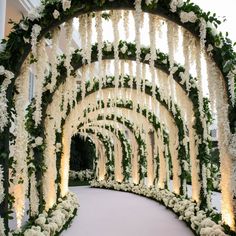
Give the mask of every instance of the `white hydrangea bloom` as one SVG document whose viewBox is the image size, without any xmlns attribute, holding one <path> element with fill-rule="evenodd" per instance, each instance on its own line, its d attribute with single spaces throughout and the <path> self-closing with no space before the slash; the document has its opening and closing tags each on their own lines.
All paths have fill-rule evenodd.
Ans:
<svg viewBox="0 0 236 236">
<path fill-rule="evenodd" d="M 37 225 L 41 225 L 40 226 L 45 224 L 46 222 L 46 218 L 43 216 L 41 216 L 35 220 L 35 222 Z"/>
<path fill-rule="evenodd" d="M 125 54 L 128 48 L 126 44 L 123 44 L 122 48 L 119 50 L 124 54 Z"/>
<path fill-rule="evenodd" d="M 71 0 L 63 0 L 62 2 L 63 10 L 65 11 L 71 7 Z"/>
<path fill-rule="evenodd" d="M 43 138 L 41 137 L 37 137 L 36 139 L 35 137 L 35 142 L 36 146 L 39 146 L 43 144 Z"/>
<path fill-rule="evenodd" d="M 54 19 L 58 19 L 58 18 L 60 15 L 59 11 L 58 11 L 55 9 L 53 13 L 53 15 Z"/>
<path fill-rule="evenodd" d="M 40 18 L 40 16 L 41 18 L 40 13 L 38 8 L 33 8 L 29 11 L 28 15 L 28 19 L 32 21 L 33 21 Z"/>
<path fill-rule="evenodd" d="M 179 8 L 183 6 L 183 0 L 172 0 L 170 3 L 170 9 L 172 12 L 176 12 L 177 10 L 177 8 Z"/>
<path fill-rule="evenodd" d="M 191 12 L 187 12 L 181 11 L 180 14 L 180 18 L 182 23 L 186 23 L 188 22 L 195 23 L 197 19 L 197 18 L 196 14 L 192 11 Z"/>
</svg>

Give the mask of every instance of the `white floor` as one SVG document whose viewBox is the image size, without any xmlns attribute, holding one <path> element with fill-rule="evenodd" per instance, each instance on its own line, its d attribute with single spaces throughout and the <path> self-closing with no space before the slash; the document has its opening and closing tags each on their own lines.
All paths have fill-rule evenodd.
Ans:
<svg viewBox="0 0 236 236">
<path fill-rule="evenodd" d="M 148 199 L 134 194 L 127 193 L 110 190 L 97 189 L 86 187 L 71 187 L 70 190 L 78 194 L 80 205 L 78 216 L 74 219 L 70 228 L 61 234 L 64 236 L 149 236 L 153 235 L 166 236 L 192 236 L 193 234 L 190 229 L 186 226 L 184 222 L 180 221 L 175 214 L 168 210 L 163 206 L 154 201 Z"/>
</svg>

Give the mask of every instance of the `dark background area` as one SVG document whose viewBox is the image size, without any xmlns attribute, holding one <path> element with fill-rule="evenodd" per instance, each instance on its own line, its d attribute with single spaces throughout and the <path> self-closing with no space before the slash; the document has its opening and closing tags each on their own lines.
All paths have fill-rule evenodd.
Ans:
<svg viewBox="0 0 236 236">
<path fill-rule="evenodd" d="M 72 137 L 71 144 L 71 150 L 70 165 L 70 169 L 73 170 L 78 171 L 88 169 L 93 169 L 93 161 L 95 157 L 95 149 L 94 145 L 88 137 L 85 141 L 83 137 L 80 137 L 80 135 L 75 135 L 77 136 Z"/>
</svg>

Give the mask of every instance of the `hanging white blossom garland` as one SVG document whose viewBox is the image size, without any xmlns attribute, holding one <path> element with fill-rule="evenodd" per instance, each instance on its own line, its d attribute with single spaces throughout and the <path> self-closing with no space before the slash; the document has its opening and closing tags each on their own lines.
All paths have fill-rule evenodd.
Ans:
<svg viewBox="0 0 236 236">
<path fill-rule="evenodd" d="M 149 65 L 150 63 L 150 68 L 152 83 L 152 88 L 153 88 L 152 92 L 152 96 L 155 97 L 155 61 L 157 56 L 156 53 L 156 30 L 159 30 L 156 27 L 156 25 L 157 21 L 155 16 L 151 14 L 149 16 L 149 29 L 150 47 L 150 51 L 151 57 L 150 55 L 150 60 Z M 145 80 L 145 78 L 142 79 Z M 159 26 L 158 24 L 157 26 Z"/>
<path fill-rule="evenodd" d="M 36 56 L 37 60 L 36 65 L 36 76 L 35 91 L 36 109 L 34 113 L 34 117 L 35 123 L 36 126 L 40 124 L 42 115 L 42 106 L 41 108 L 42 100 L 43 86 L 45 78 L 45 72 L 47 64 L 47 56 L 45 46 L 46 46 L 45 39 L 41 39 L 37 46 L 37 48 L 36 52 L 37 52 Z"/>
<path fill-rule="evenodd" d="M 135 0 L 135 9 L 134 13 L 135 25 L 135 34 L 136 52 L 136 80 L 137 92 L 139 92 L 140 88 L 140 84 L 141 66 L 140 58 L 141 50 L 141 41 L 140 30 L 141 26 L 142 10 L 141 5 L 142 1 L 140 0 Z"/>
<path fill-rule="evenodd" d="M 56 83 L 56 79 L 58 75 L 57 68 L 57 58 L 58 54 L 57 53 L 59 45 L 59 38 L 60 30 L 57 28 L 53 30 L 52 37 L 52 48 L 51 52 L 52 56 L 50 63 L 51 61 L 51 71 L 52 75 L 51 78 L 50 91 L 52 92 L 54 90 Z"/>
<path fill-rule="evenodd" d="M 25 128 L 25 113 L 27 106 L 29 103 L 28 97 L 29 89 L 28 85 L 29 67 L 29 61 L 27 58 L 24 64 L 21 69 L 21 74 L 16 80 L 16 86 L 18 93 L 15 97 L 15 105 L 16 115 L 15 122 L 16 126 L 15 131 L 15 138 L 16 136 L 14 147 L 14 163 L 13 168 L 15 173 L 13 177 L 13 183 L 10 187 L 10 191 L 13 195 L 15 199 L 14 204 L 15 211 L 16 213 L 17 227 L 20 228 L 22 223 L 25 207 L 25 200 L 26 194 L 28 190 L 28 181 L 27 158 L 28 138 L 28 134 Z"/>
<path fill-rule="evenodd" d="M 67 76 L 69 76 L 71 71 L 71 63 L 70 65 L 71 59 L 71 45 L 72 41 L 73 25 L 73 20 L 69 20 L 69 21 L 65 23 L 66 38 L 65 55 L 66 57 L 65 62 L 65 66 L 67 70 Z"/>
<path fill-rule="evenodd" d="M 119 30 L 118 26 L 120 18 L 120 13 L 117 11 L 113 11 L 111 14 L 113 15 L 111 16 L 113 28 L 114 40 L 113 47 L 114 45 L 114 58 L 115 60 L 114 65 L 115 83 L 115 91 L 116 95 L 118 93 L 119 77 Z"/>
<path fill-rule="evenodd" d="M 9 119 L 8 118 L 8 110 L 7 112 L 8 102 L 6 96 L 6 92 L 8 87 L 11 82 L 11 80 L 14 76 L 15 75 L 11 72 L 7 70 L 2 66 L 0 66 L 0 75 L 4 75 L 5 77 L 4 81 L 3 82 L 0 87 L 0 105 L 1 109 L 0 116 L 0 132 L 2 132 L 4 128 L 8 123 Z"/>
<path fill-rule="evenodd" d="M 102 80 L 103 78 L 102 61 L 102 57 L 103 39 L 103 34 L 102 21 L 102 17 L 101 12 L 97 12 L 96 15 L 96 30 L 97 34 L 98 50 L 98 56 L 99 74 L 99 90 L 101 90 L 103 82 Z"/>
</svg>

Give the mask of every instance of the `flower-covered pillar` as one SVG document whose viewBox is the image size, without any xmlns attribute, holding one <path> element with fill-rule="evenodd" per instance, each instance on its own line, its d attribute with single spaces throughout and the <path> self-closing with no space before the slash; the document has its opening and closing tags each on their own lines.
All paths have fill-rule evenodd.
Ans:
<svg viewBox="0 0 236 236">
<path fill-rule="evenodd" d="M 15 210 L 17 223 L 17 228 L 21 227 L 23 219 L 25 212 L 26 201 L 26 197 L 28 189 L 28 173 L 27 160 L 28 152 L 27 154 L 28 148 L 28 134 L 25 125 L 26 120 L 25 115 L 26 109 L 29 102 L 28 97 L 29 88 L 28 87 L 29 65 L 29 60 L 27 59 L 21 69 L 21 74 L 16 80 L 16 88 L 18 93 L 15 97 L 15 109 L 16 113 L 15 122 L 15 128 L 12 134 L 15 136 L 14 145 L 10 148 L 11 154 L 14 158 L 12 169 L 10 169 L 10 176 L 13 180 L 10 186 L 10 191 L 13 196 L 15 200 L 13 205 Z"/>
<path fill-rule="evenodd" d="M 0 204 L 0 219 L 2 223 L 3 226 L 2 231 L 6 230 L 7 233 L 8 229 L 8 213 L 10 209 L 9 206 L 9 172 L 10 164 L 8 158 L 9 153 L 10 155 L 9 144 L 10 133 L 9 131 L 10 127 L 9 120 L 9 115 L 11 114 L 11 110 L 10 106 L 7 106 L 7 102 L 10 97 L 12 92 L 11 90 L 12 88 L 9 89 L 9 84 L 10 86 L 11 81 L 14 77 L 13 73 L 7 70 L 2 66 L 0 66 L 0 79 L 3 81 L 0 87 L 0 100 L 1 106 L 0 121 L 0 164 L 2 167 L 2 179 L 3 177 L 4 181 L 2 184 L 3 188 L 2 189 L 1 196 L 2 194 L 2 200 Z"/>
<path fill-rule="evenodd" d="M 72 132 L 71 124 L 70 126 L 69 124 L 65 126 L 63 130 L 62 143 L 62 148 L 61 167 L 60 171 L 61 179 L 60 186 L 61 192 L 61 196 L 63 197 L 67 194 L 68 190 L 69 171 L 69 166 L 70 152 Z"/>
<path fill-rule="evenodd" d="M 117 141 L 119 138 L 122 148 L 122 156 L 120 155 L 116 155 L 115 158 L 119 158 L 119 156 L 121 157 L 122 169 L 123 176 L 126 177 L 126 181 L 130 180 L 128 179 L 129 176 L 125 176 L 125 172 L 126 173 L 130 171 L 126 169 L 130 167 L 128 166 L 124 166 L 124 163 L 128 164 L 131 161 L 126 159 L 128 158 L 127 154 L 127 147 L 126 146 L 128 141 L 124 138 L 124 134 L 123 131 L 128 129 L 127 128 L 126 126 L 120 125 L 114 120 L 110 121 L 106 120 L 93 120 L 95 121 L 90 120 L 90 121 L 85 127 L 96 128 L 100 132 L 104 134 L 108 137 L 112 137 L 111 134 L 115 134 Z M 106 153 L 107 159 L 106 157 L 105 159 L 105 154 L 104 152 L 104 157 L 100 157 L 100 160 L 98 160 L 98 164 L 101 164 L 99 169 L 103 169 L 107 164 L 108 166 L 106 173 L 108 178 L 109 176 L 109 168 L 115 168 L 112 165 L 113 162 L 108 159 L 110 159 L 109 154 L 110 153 Z M 83 123 L 82 119 L 79 121 Z M 105 115 L 107 114 L 106 112 Z"/>
<path fill-rule="evenodd" d="M 112 180 L 115 178 L 115 174 L 114 147 L 115 141 L 119 141 L 117 137 L 113 134 L 111 130 L 107 130 L 102 127 L 99 127 L 99 125 L 94 125 L 90 124 L 86 124 L 84 133 L 85 132 L 93 132 L 97 139 L 98 137 L 98 139 L 95 144 L 97 152 L 97 157 L 98 157 L 97 161 L 96 172 L 96 176 L 99 181 L 102 180 Z M 100 144 L 100 148 L 99 150 L 99 146 Z M 81 128 L 79 131 L 80 132 Z"/>
<path fill-rule="evenodd" d="M 122 131 L 124 128 L 122 124 L 121 126 L 114 120 L 115 121 L 101 120 L 90 121 L 89 126 L 93 128 L 96 127 L 97 130 L 102 133 L 105 133 L 107 137 L 109 136 L 114 143 L 114 149 L 117 142 L 121 144 L 122 148 L 121 150 L 120 148 L 118 154 L 115 149 L 115 162 L 109 160 L 109 164 L 108 168 L 114 168 L 114 167 L 119 171 L 119 175 L 124 177 L 125 169 L 126 168 L 128 168 L 128 166 L 124 166 L 123 163 L 127 157 L 125 156 L 127 151 L 125 147 L 124 139 L 121 139 L 119 132 L 122 134 Z M 106 157 L 105 163 L 106 163 L 108 158 L 109 158 L 110 153 L 110 149 L 106 154 L 107 159 Z M 122 168 L 118 168 L 120 164 L 122 164 Z M 112 176 L 107 175 L 107 177 L 111 177 Z M 122 154 L 121 152 L 122 149 Z M 108 174 L 109 170 L 107 173 Z M 118 176 L 117 174 L 116 177 Z"/>
<path fill-rule="evenodd" d="M 210 57 L 209 55 L 205 55 L 207 65 L 208 85 L 210 97 L 211 104 L 215 104 L 216 108 L 217 116 L 218 142 L 220 153 L 220 162 L 221 182 L 220 180 L 222 198 L 221 205 L 221 210 L 223 222 L 230 226 L 232 230 L 236 230 L 236 213 L 235 215 L 236 209 L 235 184 L 235 158 L 236 154 L 235 149 L 235 135 L 230 132 L 228 117 L 228 103 L 227 99 L 225 95 L 225 91 L 224 80 L 221 73 L 215 63 Z"/>
<path fill-rule="evenodd" d="M 98 146 L 97 145 L 98 161 L 97 165 L 98 171 L 98 180 L 100 181 L 105 179 L 106 173 L 106 167 L 105 162 L 106 164 L 106 158 L 105 154 L 104 147 L 101 142 L 100 140 L 97 144 Z"/>
<path fill-rule="evenodd" d="M 153 179 L 153 173 L 154 169 L 153 164 L 154 159 L 152 153 L 151 147 L 151 143 L 150 143 L 146 141 L 147 145 L 147 153 L 148 153 L 147 157 L 148 173 L 148 179 L 150 176 L 151 183 L 152 185 Z M 133 110 L 132 112 L 127 109 L 123 109 L 128 111 L 128 113 L 126 111 L 125 114 L 132 114 L 130 115 L 132 116 L 127 115 L 126 117 L 131 117 L 128 119 L 132 119 L 132 121 L 134 117 L 137 116 L 137 121 L 142 121 L 140 122 L 136 123 L 140 125 L 143 124 L 148 130 L 152 128 L 151 127 L 147 120 L 143 120 L 144 116 L 147 118 L 147 114 L 145 115 L 140 116 L 140 115 L 135 115 L 135 113 Z M 108 108 L 104 109 L 104 111 L 97 108 L 98 109 L 96 112 L 97 114 L 98 112 L 102 114 L 104 113 L 107 114 L 111 113 L 113 108 Z M 171 130 L 175 130 L 177 128 L 169 125 L 171 124 L 168 122 L 165 123 L 168 124 L 168 127 L 172 127 Z M 119 115 L 120 113 L 122 117 L 122 114 L 120 108 L 116 108 Z M 93 115 L 94 111 L 93 113 L 89 113 L 89 117 L 93 117 L 95 119 L 97 118 Z M 104 96 L 106 97 L 109 92 L 108 91 L 110 90 L 105 90 Z M 138 113 L 142 113 L 140 109 L 141 109 L 141 106 L 139 104 L 139 110 L 137 110 Z M 137 171 L 132 171 L 133 175 L 135 173 L 138 173 L 138 169 L 135 170 Z M 83 123 L 83 119 L 79 121 Z M 87 98 L 90 100 L 91 100 L 91 98 Z M 137 165 L 138 163 L 138 158 L 137 160 Z M 104 103 L 105 107 L 107 106 Z M 132 141 L 132 137 L 130 137 L 131 139 Z M 173 157 L 175 156 L 173 153 Z M 151 123 L 150 119 L 149 122 Z M 92 105 L 95 106 L 95 104 Z M 91 109 L 93 108 L 91 107 L 90 107 Z M 135 140 L 134 140 L 135 142 L 137 141 Z M 88 95 L 91 96 L 93 95 Z M 147 135 L 146 138 L 147 140 Z M 134 165 L 133 161 L 132 162 Z"/>
<path fill-rule="evenodd" d="M 147 186 L 152 186 L 154 181 L 154 159 L 152 148 L 151 139 L 149 135 L 149 132 L 145 133 L 145 141 L 147 148 Z"/>
</svg>

